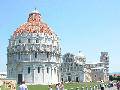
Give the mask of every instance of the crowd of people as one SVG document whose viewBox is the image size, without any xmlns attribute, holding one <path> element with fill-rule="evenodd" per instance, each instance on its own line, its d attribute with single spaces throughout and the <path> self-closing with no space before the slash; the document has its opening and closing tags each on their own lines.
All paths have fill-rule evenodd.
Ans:
<svg viewBox="0 0 120 90">
<path fill-rule="evenodd" d="M 64 90 L 64 86 L 63 82 L 56 84 L 55 86 L 51 84 L 51 85 L 48 86 L 48 90 L 53 90 L 54 86 L 56 89 L 57 90 Z M 118 87 L 117 88 L 117 90 L 120 90 L 120 81 L 118 81 L 115 83 L 112 82 L 114 81 L 110 81 L 109 84 L 109 88 L 113 87 L 114 86 Z M 20 86 L 19 85 L 19 90 L 28 90 L 27 85 L 25 85 L 25 81 L 24 80 Z M 105 90 L 104 81 L 101 80 L 100 86 L 101 90 Z"/>
<path fill-rule="evenodd" d="M 117 90 L 120 90 L 120 81 L 115 82 L 111 81 L 110 81 L 108 85 L 109 89 L 110 88 L 116 87 Z M 101 80 L 100 87 L 101 90 L 105 90 L 105 84 L 103 80 Z M 110 90 L 112 90 L 111 88 Z"/>
<path fill-rule="evenodd" d="M 28 90 L 28 88 L 26 84 L 25 85 L 25 81 L 21 81 L 23 82 L 19 85 L 19 90 Z M 64 86 L 63 82 L 59 83 L 55 85 L 56 90 L 64 90 Z M 53 89 L 53 85 L 49 85 L 48 90 L 53 90 L 52 87 Z"/>
</svg>

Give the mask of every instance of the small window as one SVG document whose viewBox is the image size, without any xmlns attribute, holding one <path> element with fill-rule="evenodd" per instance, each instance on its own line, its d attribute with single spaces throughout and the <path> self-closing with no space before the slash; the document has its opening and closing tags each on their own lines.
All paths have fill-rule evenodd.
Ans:
<svg viewBox="0 0 120 90">
<path fill-rule="evenodd" d="M 19 43 L 21 43 L 21 40 L 19 38 Z"/>
<path fill-rule="evenodd" d="M 54 68 L 54 73 L 56 73 L 56 68 Z"/>
<path fill-rule="evenodd" d="M 40 67 L 38 67 L 38 73 L 40 73 Z"/>
<path fill-rule="evenodd" d="M 62 72 L 62 67 L 61 70 Z"/>
<path fill-rule="evenodd" d="M 47 73 L 49 73 L 49 68 L 47 66 Z"/>
<path fill-rule="evenodd" d="M 18 58 L 20 61 L 20 52 L 18 52 Z"/>
<path fill-rule="evenodd" d="M 49 56 L 49 52 L 47 52 L 47 59 Z"/>
<path fill-rule="evenodd" d="M 36 43 L 39 43 L 39 41 L 40 40 L 36 39 Z"/>
<path fill-rule="evenodd" d="M 69 72 L 69 67 L 67 69 Z"/>
<path fill-rule="evenodd" d="M 63 81 L 63 77 L 61 80 Z"/>
<path fill-rule="evenodd" d="M 75 65 L 78 66 L 78 64 Z"/>
<path fill-rule="evenodd" d="M 28 39 L 28 43 L 30 43 L 30 39 Z"/>
<path fill-rule="evenodd" d="M 96 78 L 96 75 L 95 76 Z"/>
<path fill-rule="evenodd" d="M 28 75 L 30 72 L 30 67 L 28 67 Z"/>
<path fill-rule="evenodd" d="M 37 58 L 37 52 L 35 52 L 35 58 Z"/>
</svg>

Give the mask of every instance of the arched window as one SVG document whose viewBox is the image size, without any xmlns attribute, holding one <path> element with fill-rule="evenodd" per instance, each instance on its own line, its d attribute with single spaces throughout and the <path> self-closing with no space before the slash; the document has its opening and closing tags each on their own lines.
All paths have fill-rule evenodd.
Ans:
<svg viewBox="0 0 120 90">
<path fill-rule="evenodd" d="M 30 72 L 30 67 L 28 67 L 28 75 Z"/>
<path fill-rule="evenodd" d="M 40 73 L 40 67 L 38 67 L 38 73 Z"/>
</svg>

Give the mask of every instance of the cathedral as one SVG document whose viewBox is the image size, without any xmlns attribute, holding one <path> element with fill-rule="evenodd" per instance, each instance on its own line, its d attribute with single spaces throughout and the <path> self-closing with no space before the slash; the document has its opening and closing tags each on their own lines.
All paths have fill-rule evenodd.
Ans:
<svg viewBox="0 0 120 90">
<path fill-rule="evenodd" d="M 9 40 L 9 44 L 7 48 L 7 78 L 11 79 L 15 79 L 18 83 L 19 84 L 24 80 L 26 83 L 31 84 L 41 84 L 46 85 L 51 84 L 55 84 L 62 81 L 67 82 L 85 82 L 98 81 L 102 80 L 107 81 L 109 80 L 109 59 L 108 52 L 101 52 L 100 61 L 97 63 L 92 64 L 86 63 L 86 59 L 85 55 L 80 52 L 76 55 L 73 55 L 69 53 L 64 55 L 63 54 L 62 63 L 61 60 L 61 53 L 60 40 L 56 33 L 44 22 L 43 21 L 40 13 L 36 10 L 35 10 L 28 14 L 30 15 L 29 16 L 27 22 L 26 22 L 18 27 L 10 38 Z"/>
<path fill-rule="evenodd" d="M 59 82 L 60 80 L 59 68 L 60 64 L 61 49 L 59 43 L 59 38 L 54 32 L 47 24 L 43 22 L 41 15 L 36 9 L 29 14 L 28 21 L 18 27 L 14 33 L 10 38 L 9 40 L 9 44 L 7 48 L 7 78 L 15 79 L 18 83 L 21 83 L 23 80 L 27 82 L 25 83 L 36 84 L 48 84 L 52 83 L 54 84 Z"/>
<path fill-rule="evenodd" d="M 108 52 L 101 52 L 101 54 L 99 62 L 93 63 L 86 63 L 86 59 L 85 55 L 81 52 L 80 52 L 76 55 L 75 55 L 68 53 L 63 56 L 63 62 L 62 62 L 60 67 L 62 68 L 60 68 L 61 74 L 61 80 L 65 82 L 94 82 L 103 80 L 105 82 L 109 81 L 109 59 Z"/>
</svg>

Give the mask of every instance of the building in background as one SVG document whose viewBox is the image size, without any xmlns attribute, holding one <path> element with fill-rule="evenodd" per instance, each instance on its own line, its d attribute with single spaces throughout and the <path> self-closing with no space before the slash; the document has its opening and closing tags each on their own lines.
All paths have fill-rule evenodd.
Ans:
<svg viewBox="0 0 120 90">
<path fill-rule="evenodd" d="M 106 81 L 104 82 L 109 81 L 109 59 L 108 52 L 101 52 L 100 60 L 97 64 L 97 62 L 92 64 L 86 63 L 86 59 L 85 55 L 81 52 L 79 52 L 79 54 L 75 56 L 75 55 L 68 53 L 63 56 L 63 62 L 61 64 L 61 80 L 65 82 L 84 82 L 99 81 L 103 80 Z"/>
<path fill-rule="evenodd" d="M 68 53 L 64 55 L 63 56 L 63 62 L 61 64 L 61 80 L 65 82 L 71 82 L 69 81 L 76 82 L 83 82 L 84 80 L 84 67 L 86 59 L 86 57 L 81 53 L 80 53 L 76 56 L 72 55 L 74 54 Z"/>
<path fill-rule="evenodd" d="M 5 72 L 0 72 L 0 79 L 6 79 L 7 75 L 7 73 Z"/>
<path fill-rule="evenodd" d="M 60 80 L 59 67 L 61 59 L 60 61 L 60 59 L 61 51 L 59 43 L 59 38 L 46 23 L 45 24 L 42 20 L 41 14 L 36 10 L 33 10 L 29 15 L 27 22 L 19 26 L 21 27 L 17 28 L 13 35 L 11 36 L 9 40 L 9 44 L 7 48 L 7 78 L 11 78 L 16 79 L 18 83 L 21 83 L 23 79 L 24 80 L 28 83 L 35 84 L 48 84 L 52 83 L 54 84 L 59 82 Z"/>
</svg>

